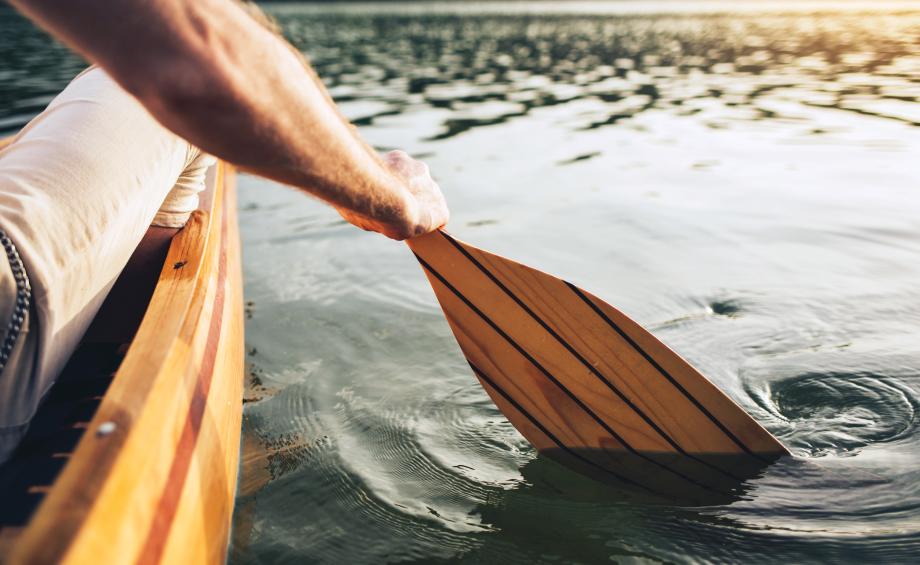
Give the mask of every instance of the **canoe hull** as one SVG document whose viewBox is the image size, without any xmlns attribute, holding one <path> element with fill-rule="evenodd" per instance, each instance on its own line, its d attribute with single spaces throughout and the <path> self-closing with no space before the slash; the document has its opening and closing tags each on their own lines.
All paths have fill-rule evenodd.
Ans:
<svg viewBox="0 0 920 565">
<path fill-rule="evenodd" d="M 241 262 L 235 199 L 235 174 L 231 167 L 221 163 L 209 174 L 210 196 L 174 238 L 145 316 L 109 388 L 73 454 L 8 556 L 11 563 L 92 563 L 224 562 L 238 474 L 243 372 L 243 323 Z"/>
</svg>

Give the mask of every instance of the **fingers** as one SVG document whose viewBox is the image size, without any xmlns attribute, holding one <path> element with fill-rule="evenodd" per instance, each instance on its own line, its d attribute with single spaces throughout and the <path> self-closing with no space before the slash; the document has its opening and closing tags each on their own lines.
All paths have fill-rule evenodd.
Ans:
<svg viewBox="0 0 920 565">
<path fill-rule="evenodd" d="M 371 199 L 376 198 L 393 203 L 394 198 L 399 204 L 373 207 L 363 212 L 339 207 L 339 212 L 346 221 L 362 229 L 377 232 L 396 240 L 403 240 L 433 231 L 446 224 L 449 218 L 449 211 L 441 189 L 431 176 L 428 165 L 411 157 L 403 151 L 395 150 L 381 156 L 383 163 L 401 182 L 396 184 L 390 183 L 384 188 L 390 194 L 368 195 Z M 400 189 L 399 184 L 405 189 Z"/>
<path fill-rule="evenodd" d="M 406 187 L 414 200 L 415 220 L 408 230 L 399 230 L 397 239 L 421 235 L 433 231 L 446 224 L 449 218 L 449 212 L 446 201 L 439 186 L 431 176 L 430 170 L 427 164 L 421 161 L 414 159 L 405 152 L 400 150 L 394 150 L 383 155 L 383 159 L 388 168 L 404 181 Z M 385 234 L 392 238 L 392 234 Z"/>
</svg>

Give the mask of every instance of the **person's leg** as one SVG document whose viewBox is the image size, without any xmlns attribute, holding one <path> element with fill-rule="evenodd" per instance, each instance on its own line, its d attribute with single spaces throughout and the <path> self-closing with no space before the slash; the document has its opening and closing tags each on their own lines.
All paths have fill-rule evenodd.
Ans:
<svg viewBox="0 0 920 565">
<path fill-rule="evenodd" d="M 3 374 L 4 383 L 0 389 L 0 429 L 13 430 L 26 428 L 41 400 L 80 341 L 104 299 L 144 235 L 165 198 L 200 152 L 159 125 L 140 104 L 97 68 L 81 74 L 0 153 L 0 225 L 19 252 L 32 288 L 32 313 L 22 355 L 33 359 L 31 368 L 24 364 Z"/>
<path fill-rule="evenodd" d="M 30 404 L 35 393 L 32 389 L 37 383 L 32 378 L 18 378 L 22 375 L 33 375 L 37 349 L 37 334 L 31 330 L 31 288 L 17 250 L 11 240 L 0 229 L 0 398 L 8 400 L 9 404 L 20 407 Z M 27 430 L 27 422 L 17 422 L 18 418 L 12 418 L 7 425 L 0 425 L 0 462 L 5 461 Z"/>
</svg>

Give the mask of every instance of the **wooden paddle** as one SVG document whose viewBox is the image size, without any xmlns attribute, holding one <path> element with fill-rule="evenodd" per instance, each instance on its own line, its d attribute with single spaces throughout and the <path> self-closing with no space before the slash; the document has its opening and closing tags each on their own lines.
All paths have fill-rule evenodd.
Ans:
<svg viewBox="0 0 920 565">
<path fill-rule="evenodd" d="M 683 498 L 698 502 L 718 501 L 722 496 L 735 496 L 739 484 L 788 451 L 783 445 L 693 367 L 646 330 L 607 303 L 566 281 L 466 244 L 439 230 L 407 242 L 423 267 L 456 338 L 474 373 L 503 414 L 539 451 L 591 475 L 658 496 Z"/>
</svg>

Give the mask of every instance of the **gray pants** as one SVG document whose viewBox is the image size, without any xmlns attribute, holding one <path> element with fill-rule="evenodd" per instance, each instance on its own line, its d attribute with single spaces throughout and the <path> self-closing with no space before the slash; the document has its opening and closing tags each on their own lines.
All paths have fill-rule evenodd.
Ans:
<svg viewBox="0 0 920 565">
<path fill-rule="evenodd" d="M 38 332 L 31 326 L 35 317 L 30 315 L 31 291 L 28 279 L 16 248 L 4 232 L 0 230 L 0 314 L 0 405 L 15 406 L 26 409 L 22 412 L 28 414 L 28 419 L 14 413 L 0 413 L 0 463 L 8 459 L 28 428 L 29 421 L 37 406 L 24 406 L 38 398 L 33 389 L 37 386 L 33 375 L 36 362 Z"/>
</svg>

